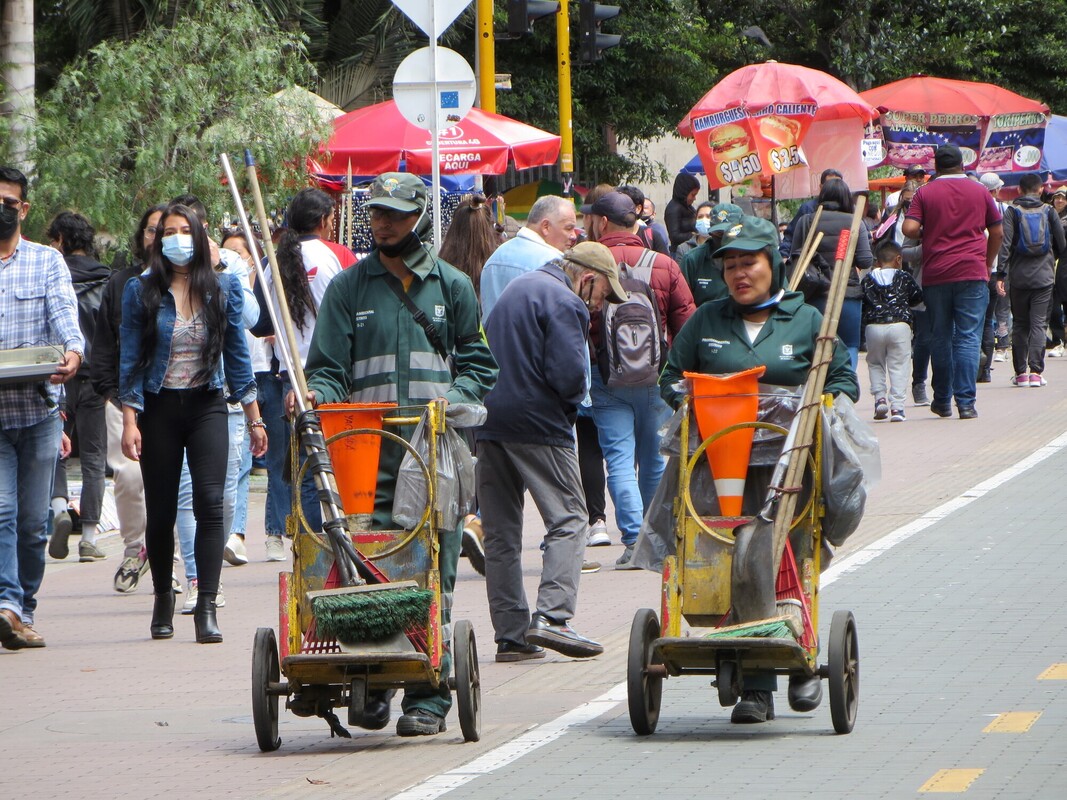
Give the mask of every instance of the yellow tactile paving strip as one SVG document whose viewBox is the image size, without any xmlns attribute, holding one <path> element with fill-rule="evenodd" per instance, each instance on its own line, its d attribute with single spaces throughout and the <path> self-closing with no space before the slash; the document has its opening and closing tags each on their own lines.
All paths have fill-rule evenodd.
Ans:
<svg viewBox="0 0 1067 800">
<path fill-rule="evenodd" d="M 1041 712 L 1007 712 L 998 715 L 982 732 L 987 733 L 1024 733 L 1028 731 L 1041 715 Z"/>
<path fill-rule="evenodd" d="M 984 773 L 985 769 L 944 769 L 939 771 L 919 789 L 919 792 L 928 793 L 958 793 L 967 791 L 973 782 Z"/>
<path fill-rule="evenodd" d="M 1038 676 L 1038 680 L 1067 680 L 1067 663 L 1058 663 L 1052 665 Z"/>
</svg>

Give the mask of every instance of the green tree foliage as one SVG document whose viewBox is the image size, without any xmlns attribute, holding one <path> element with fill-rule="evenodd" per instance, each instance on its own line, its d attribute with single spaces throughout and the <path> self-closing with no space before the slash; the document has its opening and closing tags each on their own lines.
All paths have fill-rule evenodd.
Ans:
<svg viewBox="0 0 1067 800">
<path fill-rule="evenodd" d="M 604 51 L 602 60 L 593 64 L 578 64 L 578 2 L 571 2 L 573 125 L 577 168 L 585 181 L 649 180 L 658 168 L 646 159 L 629 160 L 613 152 L 613 140 L 636 144 L 671 132 L 694 103 L 712 86 L 720 74 L 715 61 L 735 58 L 739 45 L 736 37 L 722 35 L 700 17 L 692 0 L 648 0 L 623 6 L 622 15 L 604 24 L 604 31 L 623 35 L 623 45 Z M 496 43 L 497 71 L 513 74 L 513 90 L 498 94 L 498 111 L 550 130 L 558 130 L 555 29 L 550 18 L 536 24 L 534 36 Z M 505 27 L 500 16 L 497 29 Z"/>
<path fill-rule="evenodd" d="M 127 42 L 107 40 L 67 67 L 54 88 L 39 103 L 36 203 L 38 226 L 62 207 L 77 209 L 102 230 L 122 238 L 145 207 L 188 191 L 200 195 L 216 220 L 232 207 L 229 192 L 222 182 L 218 154 L 226 151 L 239 168 L 244 147 L 251 147 L 259 163 L 267 201 L 277 203 L 306 183 L 304 161 L 326 131 L 310 100 L 274 97 L 274 93 L 313 78 L 302 35 L 271 24 L 252 4 L 205 2 L 180 25 L 150 28 Z"/>
</svg>

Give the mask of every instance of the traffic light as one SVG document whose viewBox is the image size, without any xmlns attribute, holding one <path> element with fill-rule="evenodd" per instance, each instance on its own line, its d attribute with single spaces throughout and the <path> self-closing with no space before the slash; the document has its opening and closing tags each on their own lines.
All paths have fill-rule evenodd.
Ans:
<svg viewBox="0 0 1067 800">
<path fill-rule="evenodd" d="M 616 6 L 603 5 L 589 0 L 580 0 L 579 19 L 579 62 L 592 63 L 600 60 L 602 51 L 619 45 L 621 41 L 621 36 L 600 33 L 600 26 L 603 21 L 614 18 L 620 14 L 620 8 Z"/>
<path fill-rule="evenodd" d="M 532 32 L 532 26 L 535 21 L 544 17 L 556 14 L 560 8 L 560 3 L 547 0 L 508 0 L 507 4 L 508 12 L 508 33 L 511 38 L 519 38 Z"/>
</svg>

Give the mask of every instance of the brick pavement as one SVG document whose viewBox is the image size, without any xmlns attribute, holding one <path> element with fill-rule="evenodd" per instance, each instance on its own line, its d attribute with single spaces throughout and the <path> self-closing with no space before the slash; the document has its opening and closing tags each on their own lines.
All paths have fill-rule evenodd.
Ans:
<svg viewBox="0 0 1067 800">
<path fill-rule="evenodd" d="M 659 581 L 654 574 L 610 571 L 619 546 L 588 551 L 607 566 L 601 573 L 584 576 L 576 627 L 607 645 L 605 656 L 584 664 L 553 656 L 538 664 L 498 665 L 492 662 L 492 632 L 485 607 L 483 582 L 465 562 L 461 566 L 455 614 L 473 620 L 481 645 L 484 713 L 482 742 L 463 745 L 454 714 L 447 733 L 433 740 L 401 741 L 389 732 L 357 734 L 353 740 L 331 740 L 323 722 L 282 713 L 282 750 L 263 756 L 255 746 L 249 711 L 250 646 L 256 626 L 277 626 L 276 566 L 261 562 L 263 545 L 254 533 L 262 518 L 262 496 L 254 496 L 249 527 L 253 564 L 223 570 L 228 604 L 219 617 L 227 641 L 221 646 L 195 646 L 190 617 L 179 617 L 173 641 L 153 642 L 146 637 L 151 601 L 148 591 L 122 597 L 110 589 L 122 550 L 116 536 L 103 541 L 111 558 L 99 564 L 49 563 L 37 621 L 50 646 L 37 652 L 0 652 L 0 675 L 8 689 L 0 736 L 7 763 L 18 767 L 0 772 L 0 796 L 47 797 L 75 791 L 85 798 L 156 797 L 210 792 L 231 797 L 330 797 L 357 792 L 361 798 L 388 797 L 428 777 L 457 767 L 609 690 L 624 678 L 626 642 L 634 609 L 657 604 Z M 1048 366 L 1049 387 L 1017 390 L 1007 384 L 1009 369 L 999 364 L 994 385 L 980 386 L 978 421 L 940 420 L 924 408 L 909 408 L 909 422 L 877 425 L 883 448 L 883 481 L 872 498 L 864 524 L 845 550 L 851 551 L 978 483 L 1067 429 L 1067 365 L 1055 359 Z M 527 589 L 532 595 L 536 585 L 540 523 L 531 507 L 524 560 Z M 628 758 L 657 764 L 627 732 L 628 724 L 616 715 L 610 736 L 598 738 L 591 747 L 601 748 L 618 734 Z M 570 769 L 575 774 L 598 765 L 602 750 L 579 749 Z M 1057 489 L 1050 484 L 1021 502 L 1029 516 Z M 872 609 L 851 602 L 860 618 L 861 641 L 867 643 Z M 721 718 L 719 709 L 692 708 L 700 728 Z M 811 722 L 815 742 L 830 728 L 823 710 Z M 670 686 L 672 703 L 675 691 L 707 693 L 689 678 Z M 874 573 L 866 568 L 851 580 L 863 582 Z M 885 737 L 902 737 L 909 725 L 903 726 Z M 684 730 L 666 741 L 685 741 Z M 689 764 L 671 771 L 687 775 Z M 869 400 L 859 405 L 869 417 Z"/>
</svg>

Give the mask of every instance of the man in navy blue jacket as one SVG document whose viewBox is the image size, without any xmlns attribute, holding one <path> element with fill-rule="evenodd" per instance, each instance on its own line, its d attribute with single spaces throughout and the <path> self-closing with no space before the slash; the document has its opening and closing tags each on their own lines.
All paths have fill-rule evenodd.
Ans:
<svg viewBox="0 0 1067 800">
<path fill-rule="evenodd" d="M 587 401 L 589 386 L 587 341 L 590 315 L 606 302 L 621 302 L 627 297 L 618 279 L 618 268 L 608 248 L 588 241 L 574 247 L 562 257 L 515 279 L 506 287 L 485 325 L 487 337 L 500 369 L 496 384 L 485 399 L 489 417 L 478 433 L 477 485 L 484 535 L 487 595 L 497 644 L 497 660 L 507 662 L 544 657 L 543 646 L 577 659 L 603 653 L 603 646 L 578 634 L 568 624 L 575 611 L 583 551 L 588 533 L 588 519 L 577 460 L 573 427 L 579 405 Z M 531 618 L 523 586 L 521 561 L 524 493 L 529 488 L 546 524 L 543 565 L 535 612 Z"/>
</svg>

